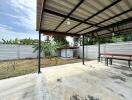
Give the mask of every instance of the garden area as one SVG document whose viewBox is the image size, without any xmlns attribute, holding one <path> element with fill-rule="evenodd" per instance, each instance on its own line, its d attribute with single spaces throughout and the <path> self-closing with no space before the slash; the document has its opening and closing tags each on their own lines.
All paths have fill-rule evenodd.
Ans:
<svg viewBox="0 0 132 100">
<path fill-rule="evenodd" d="M 38 64 L 38 59 L 24 59 L 20 60 L 12 60 L 4 61 L 0 61 L 0 79 L 4 79 L 6 78 L 18 76 L 31 73 L 37 72 Z M 67 60 L 59 58 L 51 58 L 53 59 L 43 58 L 45 59 L 41 59 L 41 66 L 42 68 L 47 67 L 59 65 L 74 63 L 81 62 L 81 59 L 70 59 L 68 60 L 67 58 Z"/>
<path fill-rule="evenodd" d="M 0 43 L 1 43 L 0 47 L 1 47 L 0 51 L 1 55 L 0 64 L 0 79 L 4 79 L 6 78 L 18 76 L 37 72 L 38 68 L 38 53 L 39 49 L 38 40 L 34 40 L 29 38 L 22 39 L 14 38 L 16 39 L 12 39 L 8 40 L 2 39 Z M 60 36 L 49 37 L 47 36 L 45 41 L 42 41 L 41 46 L 41 68 L 45 67 L 49 67 L 54 66 L 67 64 L 81 62 L 81 58 L 80 60 L 77 56 L 70 59 L 64 59 L 60 56 L 58 54 L 56 51 L 60 48 L 66 46 L 70 46 L 70 45 L 66 39 L 66 37 L 65 36 L 60 38 Z"/>
</svg>

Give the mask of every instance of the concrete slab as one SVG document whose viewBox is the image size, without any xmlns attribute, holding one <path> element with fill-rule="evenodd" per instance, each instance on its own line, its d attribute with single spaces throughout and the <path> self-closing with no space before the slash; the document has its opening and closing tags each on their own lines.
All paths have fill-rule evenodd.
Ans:
<svg viewBox="0 0 132 100">
<path fill-rule="evenodd" d="M 0 80 L 0 100 L 132 100 L 132 71 L 128 70 L 118 69 L 120 68 L 115 68 L 115 66 L 107 67 L 103 65 L 105 64 L 99 64 L 95 61 L 87 61 L 84 66 L 80 63 L 70 64 L 52 67 L 43 68 L 42 70 L 42 74 L 36 74 L 38 73 L 30 74 L 26 75 L 8 79 L 2 80 Z"/>
</svg>

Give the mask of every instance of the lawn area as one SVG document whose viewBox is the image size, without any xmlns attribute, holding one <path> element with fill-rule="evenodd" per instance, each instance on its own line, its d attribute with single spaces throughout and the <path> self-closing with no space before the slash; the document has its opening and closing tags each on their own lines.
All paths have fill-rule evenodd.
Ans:
<svg viewBox="0 0 132 100">
<path fill-rule="evenodd" d="M 18 76 L 30 73 L 37 72 L 38 63 L 38 59 L 24 59 L 20 60 L 16 60 L 4 61 L 0 61 L 0 79 L 4 79 L 6 78 Z M 52 58 L 51 60 L 47 58 L 43 59 L 41 59 L 41 67 L 47 67 L 66 64 L 72 63 L 76 63 L 81 61 L 81 59 L 70 59 L 64 60 L 66 59 L 57 58 L 57 65 L 56 62 L 55 58 Z"/>
</svg>

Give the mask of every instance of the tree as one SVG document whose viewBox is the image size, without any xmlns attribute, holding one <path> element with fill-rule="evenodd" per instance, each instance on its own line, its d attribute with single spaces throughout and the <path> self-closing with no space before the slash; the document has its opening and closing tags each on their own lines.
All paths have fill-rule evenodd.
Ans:
<svg viewBox="0 0 132 100">
<path fill-rule="evenodd" d="M 19 44 L 19 40 L 20 39 L 16 38 L 15 37 L 14 44 Z"/>
<path fill-rule="evenodd" d="M 41 54 L 43 51 L 43 55 L 46 57 L 50 58 L 51 61 L 52 56 L 52 54 L 51 56 L 52 52 L 56 51 L 57 49 L 63 46 L 64 45 L 60 45 L 63 43 L 59 42 L 55 42 L 54 40 L 52 41 L 47 41 L 42 43 L 41 46 Z M 33 46 L 34 50 L 33 52 L 35 52 L 39 50 L 39 45 L 38 44 L 34 44 Z M 56 63 L 57 65 L 57 57 L 55 57 Z"/>
<path fill-rule="evenodd" d="M 74 45 L 75 46 L 77 46 L 82 43 L 79 42 L 81 42 L 80 37 L 73 37 Z"/>
<path fill-rule="evenodd" d="M 2 44 L 19 44 L 19 42 L 18 38 L 15 38 L 13 41 L 12 39 L 8 40 L 2 39 Z"/>
<path fill-rule="evenodd" d="M 7 44 L 7 41 L 4 39 L 2 39 L 2 43 L 5 44 Z"/>
<path fill-rule="evenodd" d="M 61 43 L 61 45 L 68 46 L 69 46 L 69 42 L 66 40 L 66 36 L 63 36 L 55 35 L 54 34 L 53 39 L 56 43 Z"/>
<path fill-rule="evenodd" d="M 32 43 L 31 39 L 30 38 L 26 38 L 22 40 L 24 41 L 21 42 L 21 44 L 26 45 L 31 45 Z"/>
<path fill-rule="evenodd" d="M 130 35 L 120 35 L 116 36 L 113 36 L 112 38 L 112 42 L 115 42 L 113 43 L 118 42 L 129 41 L 129 39 Z"/>
</svg>

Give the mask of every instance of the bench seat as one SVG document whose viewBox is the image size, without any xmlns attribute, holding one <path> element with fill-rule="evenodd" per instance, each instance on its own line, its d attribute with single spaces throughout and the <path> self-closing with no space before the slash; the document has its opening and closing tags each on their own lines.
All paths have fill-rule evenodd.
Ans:
<svg viewBox="0 0 132 100">
<path fill-rule="evenodd" d="M 132 61 L 132 59 L 127 58 L 123 58 L 111 57 L 105 57 L 109 59 L 110 59 L 123 60 L 127 60 L 128 62 L 128 60 Z"/>
</svg>

